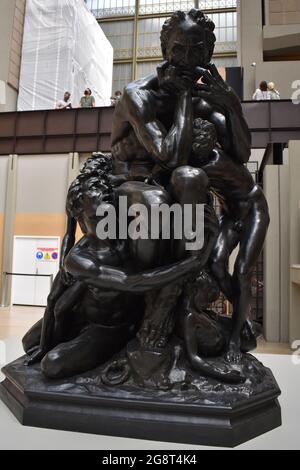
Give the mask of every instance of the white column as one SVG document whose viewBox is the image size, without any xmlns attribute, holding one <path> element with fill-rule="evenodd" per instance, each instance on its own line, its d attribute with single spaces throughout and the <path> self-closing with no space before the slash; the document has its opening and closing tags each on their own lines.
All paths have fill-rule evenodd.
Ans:
<svg viewBox="0 0 300 470">
<path fill-rule="evenodd" d="M 291 271 L 290 294 L 290 305 L 289 328 L 289 338 L 291 345 L 294 340 L 300 340 L 300 257 L 300 182 L 300 141 L 290 141 L 289 145 L 290 186 L 290 203 L 289 207 L 290 217 L 290 259 Z"/>
<path fill-rule="evenodd" d="M 17 173 L 18 155 L 10 155 L 9 157 L 8 168 L 6 194 L 3 235 L 3 246 L 2 248 L 3 252 L 2 273 L 8 272 L 12 272 L 14 236 L 14 228 L 16 208 L 17 188 Z M 3 275 L 1 287 L 1 307 L 8 307 L 11 303 L 11 276 Z"/>
<path fill-rule="evenodd" d="M 256 79 L 256 68 L 251 65 L 253 63 L 260 64 L 263 60 L 263 39 L 262 16 L 262 9 L 261 0 L 240 0 L 238 12 L 239 37 L 239 56 L 241 59 L 241 66 L 243 67 L 244 75 L 244 100 L 252 99 L 254 91 L 257 86 Z"/>
<path fill-rule="evenodd" d="M 264 317 L 263 321 L 264 327 L 264 336 L 267 341 L 280 342 L 280 277 L 279 273 L 280 269 L 280 222 L 279 209 L 279 177 L 278 166 L 267 165 L 264 172 L 264 191 L 268 202 L 270 215 L 270 224 L 264 247 Z"/>
</svg>

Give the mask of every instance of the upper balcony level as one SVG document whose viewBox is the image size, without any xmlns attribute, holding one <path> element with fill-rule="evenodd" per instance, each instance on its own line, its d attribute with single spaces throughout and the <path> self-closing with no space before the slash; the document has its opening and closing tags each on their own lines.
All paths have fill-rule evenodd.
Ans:
<svg viewBox="0 0 300 470">
<path fill-rule="evenodd" d="M 114 108 L 110 107 L 87 109 L 77 109 L 62 111 L 52 110 L 4 113 L 0 113 L 0 155 L 16 154 L 24 155 L 78 152 L 83 153 L 89 153 L 97 151 L 110 152 L 110 138 Z M 286 143 L 290 140 L 300 140 L 300 105 L 293 104 L 292 100 L 283 100 L 279 101 L 247 101 L 242 103 L 245 116 L 252 134 L 252 148 L 266 148 L 269 143 Z"/>
</svg>

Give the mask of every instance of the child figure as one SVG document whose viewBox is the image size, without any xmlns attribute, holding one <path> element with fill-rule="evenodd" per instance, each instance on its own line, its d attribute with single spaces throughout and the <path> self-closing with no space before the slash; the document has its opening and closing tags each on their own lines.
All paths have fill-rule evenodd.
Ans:
<svg viewBox="0 0 300 470">
<path fill-rule="evenodd" d="M 252 326 L 249 319 L 250 314 L 251 284 L 252 271 L 263 246 L 269 223 L 268 205 L 262 190 L 254 181 L 248 169 L 242 164 L 235 161 L 218 146 L 215 126 L 210 122 L 197 118 L 194 122 L 194 130 L 193 153 L 191 159 L 193 165 L 204 170 L 208 177 L 211 190 L 217 195 L 222 205 L 222 215 L 220 221 L 220 232 L 211 257 L 211 270 L 222 292 L 233 305 L 232 328 L 230 339 L 227 348 L 227 361 L 234 363 L 239 363 L 241 359 L 241 331 L 246 321 L 246 328 L 251 332 Z M 239 250 L 232 276 L 228 271 L 228 264 L 230 255 L 239 244 Z M 253 347 L 257 346 L 254 334 L 251 333 L 253 341 Z"/>
</svg>

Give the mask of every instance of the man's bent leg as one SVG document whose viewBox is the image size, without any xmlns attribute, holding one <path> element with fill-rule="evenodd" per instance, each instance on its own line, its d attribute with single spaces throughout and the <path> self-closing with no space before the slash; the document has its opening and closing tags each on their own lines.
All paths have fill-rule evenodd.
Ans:
<svg viewBox="0 0 300 470">
<path fill-rule="evenodd" d="M 79 336 L 68 342 L 63 343 L 57 346 L 45 356 L 41 363 L 41 369 L 46 376 L 53 379 L 59 379 L 86 372 L 104 363 L 123 348 L 130 338 L 130 331 L 128 326 L 116 327 L 104 327 L 95 325 L 91 325 L 82 332 Z"/>
<path fill-rule="evenodd" d="M 42 318 L 32 326 L 27 332 L 22 339 L 23 348 L 26 354 L 31 354 L 33 350 L 39 346 L 41 337 L 42 326 L 43 322 L 43 318 Z"/>
</svg>

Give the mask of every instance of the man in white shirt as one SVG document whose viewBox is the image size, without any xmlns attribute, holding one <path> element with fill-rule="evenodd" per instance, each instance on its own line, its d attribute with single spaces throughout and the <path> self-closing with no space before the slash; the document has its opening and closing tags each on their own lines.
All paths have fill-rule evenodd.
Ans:
<svg viewBox="0 0 300 470">
<path fill-rule="evenodd" d="M 71 95 L 67 90 L 64 94 L 64 98 L 63 100 L 59 100 L 56 104 L 55 109 L 60 109 L 58 110 L 67 109 L 71 109 L 72 107 L 71 100 L 70 102 Z"/>
</svg>

